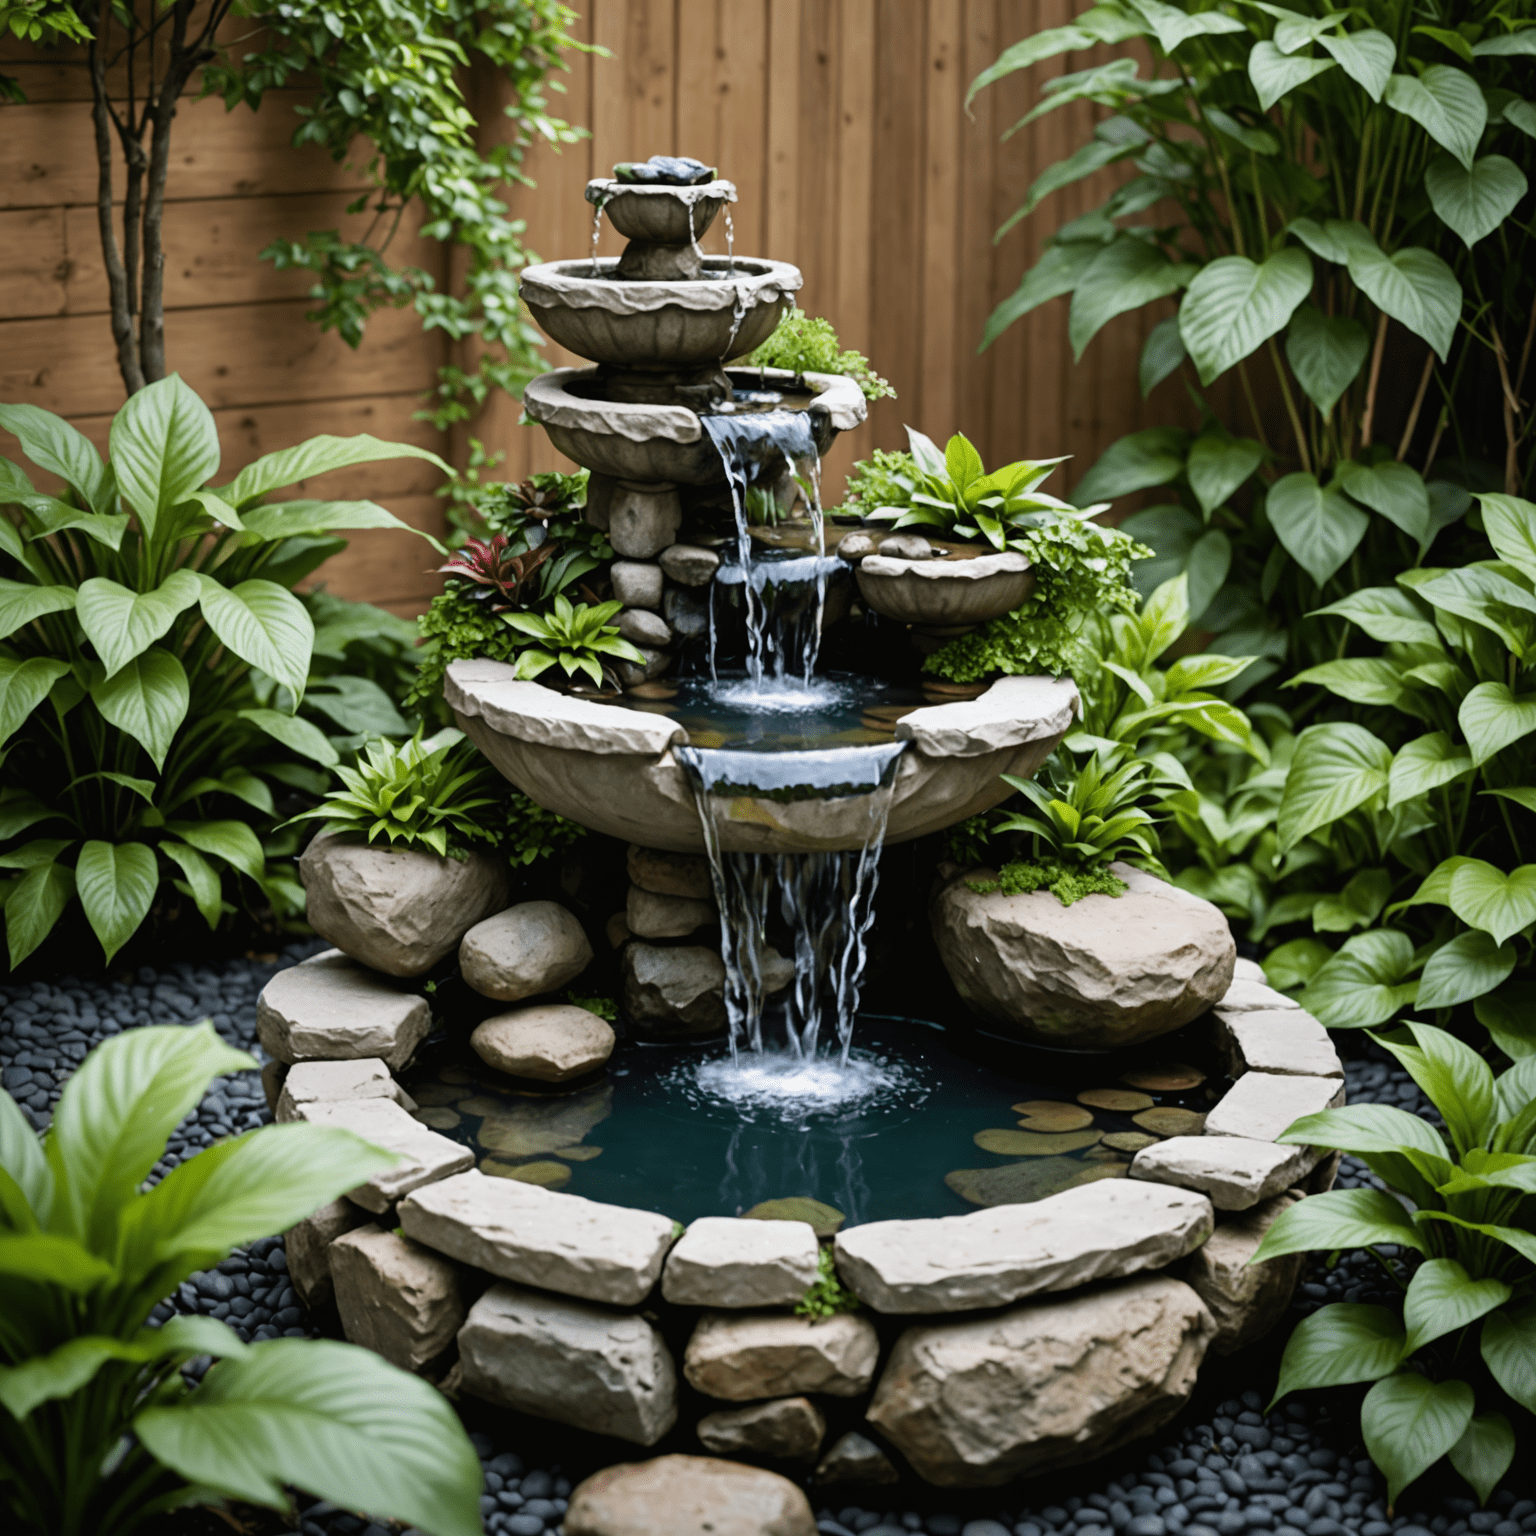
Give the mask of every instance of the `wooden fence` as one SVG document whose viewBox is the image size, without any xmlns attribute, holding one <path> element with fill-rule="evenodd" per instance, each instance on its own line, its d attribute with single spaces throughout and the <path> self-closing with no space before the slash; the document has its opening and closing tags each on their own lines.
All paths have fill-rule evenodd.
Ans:
<svg viewBox="0 0 1536 1536">
<path fill-rule="evenodd" d="M 681 152 L 709 161 L 737 184 L 735 251 L 793 261 L 804 271 L 801 307 L 831 319 L 845 345 L 865 352 L 900 397 L 874 406 L 868 426 L 835 445 L 824 491 L 835 502 L 848 464 L 874 447 L 902 447 L 906 422 L 939 439 L 963 429 L 988 459 L 1074 454 L 1059 493 L 1119 434 L 1182 411 L 1176 382 L 1144 404 L 1135 381 L 1140 344 L 1155 315 L 1113 321 L 1074 367 L 1062 300 L 1035 311 L 978 358 L 983 323 L 1060 221 L 1098 205 L 1110 184 L 1102 177 L 1065 189 L 995 246 L 992 236 L 1041 170 L 1077 146 L 1093 109 L 1067 106 L 1002 143 L 999 135 L 1038 99 L 1040 81 L 1089 61 L 1071 54 L 984 92 L 968 117 L 963 104 L 969 81 L 1009 43 L 1080 10 L 1074 0 L 586 0 L 579 33 L 613 55 L 573 55 L 560 113 L 593 136 L 559 152 L 540 145 L 528 162 L 538 186 L 509 194 L 532 247 L 547 260 L 589 251 L 593 217 L 581 189 L 618 159 Z M 214 406 L 228 467 L 310 433 L 366 431 L 444 448 L 443 439 L 412 416 L 448 350 L 407 311 L 380 313 L 357 352 L 305 321 L 305 275 L 277 273 L 255 253 L 277 236 L 349 224 L 344 208 L 361 183 L 317 149 L 289 147 L 298 92 L 273 92 L 260 113 L 227 112 L 217 100 L 183 103 L 176 126 L 166 223 L 168 359 Z M 68 415 L 99 440 L 122 397 L 106 316 L 105 282 L 95 232 L 95 169 L 85 72 L 79 54 L 11 65 L 31 104 L 0 107 L 0 400 L 28 400 Z M 422 544 L 395 534 L 365 533 L 321 572 L 333 591 L 415 613 L 436 588 Z M 329 476 L 306 493 L 372 496 L 418 527 L 442 526 L 430 467 L 408 460 Z M 539 428 L 518 426 L 519 403 L 500 398 L 446 445 L 461 458 L 471 435 L 504 452 L 509 476 L 560 464 Z M 500 80 L 477 76 L 469 89 L 484 135 L 502 132 Z M 407 255 L 447 275 L 442 248 L 420 241 Z M 616 254 L 622 242 L 605 224 L 600 250 Z M 704 243 L 724 251 L 723 222 Z M 551 365 L 574 360 L 549 347 Z"/>
</svg>

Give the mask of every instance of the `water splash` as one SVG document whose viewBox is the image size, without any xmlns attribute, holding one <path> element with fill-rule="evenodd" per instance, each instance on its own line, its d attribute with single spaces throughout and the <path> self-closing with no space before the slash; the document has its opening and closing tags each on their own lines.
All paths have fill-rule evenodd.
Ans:
<svg viewBox="0 0 1536 1536">
<path fill-rule="evenodd" d="M 607 199 L 606 195 L 600 194 L 593 200 L 594 211 L 591 247 L 591 275 L 594 279 L 600 274 L 598 250 L 601 232 L 603 211 Z"/>
<path fill-rule="evenodd" d="M 829 580 L 846 569 L 837 557 L 808 555 L 798 557 L 754 560 L 749 566 L 723 564 L 716 576 L 710 603 L 711 634 L 716 636 L 715 607 L 740 591 L 745 609 L 758 620 L 748 624 L 747 681 L 726 689 L 721 702 L 776 711 L 811 708 L 827 697 L 825 689 L 818 691 L 813 679 L 820 643 L 822 614 Z M 710 659 L 713 677 L 718 681 L 717 657 L 712 640 Z"/>
<path fill-rule="evenodd" d="M 727 243 L 727 275 L 734 276 L 734 230 L 730 205 L 728 201 L 723 208 Z"/>
</svg>

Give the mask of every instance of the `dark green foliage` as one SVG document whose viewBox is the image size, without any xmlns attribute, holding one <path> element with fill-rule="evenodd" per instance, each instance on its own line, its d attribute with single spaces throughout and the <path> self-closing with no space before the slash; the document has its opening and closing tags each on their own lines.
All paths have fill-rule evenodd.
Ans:
<svg viewBox="0 0 1536 1536">
<path fill-rule="evenodd" d="M 422 643 L 420 668 L 403 702 L 406 709 L 427 709 L 439 706 L 443 677 L 451 661 L 480 657 L 507 662 L 514 660 L 523 638 L 507 627 L 494 612 L 464 591 L 460 584 L 450 582 L 446 591 L 434 598 L 427 612 L 417 621 Z"/>
<path fill-rule="evenodd" d="M 795 1307 L 795 1314 L 819 1320 L 859 1310 L 862 1304 L 854 1292 L 843 1284 L 836 1270 L 833 1252 L 830 1247 L 822 1247 L 818 1257 L 818 1276 Z"/>
</svg>

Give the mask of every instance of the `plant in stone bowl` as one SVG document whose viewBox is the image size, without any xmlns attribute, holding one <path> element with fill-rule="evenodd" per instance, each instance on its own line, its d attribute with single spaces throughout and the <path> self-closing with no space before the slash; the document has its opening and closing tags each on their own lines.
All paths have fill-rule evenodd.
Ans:
<svg viewBox="0 0 1536 1536">
<path fill-rule="evenodd" d="M 1411 1022 L 1406 1028 L 1374 1037 L 1404 1065 L 1444 1119 L 1443 1134 L 1419 1117 L 1385 1105 L 1363 1104 L 1325 1111 L 1296 1120 L 1279 1141 L 1337 1149 L 1359 1157 L 1392 1192 L 1366 1188 L 1318 1194 L 1286 1210 L 1270 1229 L 1252 1262 L 1308 1250 L 1328 1252 L 1390 1244 L 1420 1258 L 1411 1275 L 1382 1260 L 1403 1293 L 1401 1308 L 1355 1303 L 1326 1305 L 1299 1324 L 1285 1350 L 1275 1399 L 1302 1389 L 1372 1382 L 1361 1408 L 1362 1430 L 1369 1455 L 1387 1476 L 1390 1502 L 1444 1456 L 1485 1503 L 1514 1460 L 1517 1436 L 1509 1415 L 1536 1429 L 1536 1060 L 1529 1055 L 1498 1077 L 1475 1051 L 1444 1030 Z"/>
<path fill-rule="evenodd" d="M 799 379 L 806 373 L 842 374 L 856 381 L 867 400 L 895 398 L 896 393 L 887 380 L 875 373 L 863 354 L 843 348 L 830 322 L 792 308 L 780 321 L 773 333 L 753 351 L 740 360 L 739 366 L 787 369 Z"/>
<path fill-rule="evenodd" d="M 144 1027 L 110 1040 L 92 1051 L 64 1088 L 49 1135 L 41 1143 L 8 1093 L 0 1092 L 0 1505 L 10 1530 L 32 1536 L 125 1536 L 159 1527 L 169 1509 L 232 1498 L 288 1511 L 290 1486 L 443 1536 L 479 1536 L 479 1461 L 451 1407 L 431 1386 L 362 1348 L 330 1341 L 278 1339 L 247 1345 L 228 1325 L 206 1316 L 175 1316 L 158 1328 L 146 1324 L 153 1307 L 188 1277 L 225 1259 L 234 1247 L 288 1227 L 397 1159 L 344 1130 L 299 1123 L 269 1126 L 220 1143 L 183 1163 L 152 1188 L 143 1187 L 177 1125 L 217 1075 L 256 1067 L 255 1059 L 222 1043 L 207 1021 L 195 1027 Z M 195 1385 L 182 1372 L 190 1359 L 212 1356 L 215 1362 Z"/>
<path fill-rule="evenodd" d="M 525 637 L 517 656 L 516 677 L 531 680 L 558 666 L 568 679 L 580 672 L 591 678 L 595 687 L 618 686 L 609 661 L 616 658 L 644 666 L 646 658 L 632 643 L 621 636 L 612 621 L 624 606 L 620 601 L 573 605 L 566 597 L 557 594 L 547 615 L 513 612 L 501 614 L 504 622 Z"/>
</svg>

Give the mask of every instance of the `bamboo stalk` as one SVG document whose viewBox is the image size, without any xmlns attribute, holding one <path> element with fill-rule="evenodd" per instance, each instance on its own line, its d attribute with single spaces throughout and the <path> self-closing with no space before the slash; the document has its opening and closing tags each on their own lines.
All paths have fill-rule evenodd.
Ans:
<svg viewBox="0 0 1536 1536">
<path fill-rule="evenodd" d="M 1432 374 L 1435 355 L 1432 347 L 1427 354 L 1418 387 L 1396 455 L 1396 460 L 1401 463 L 1406 457 L 1418 420 Z"/>
</svg>

